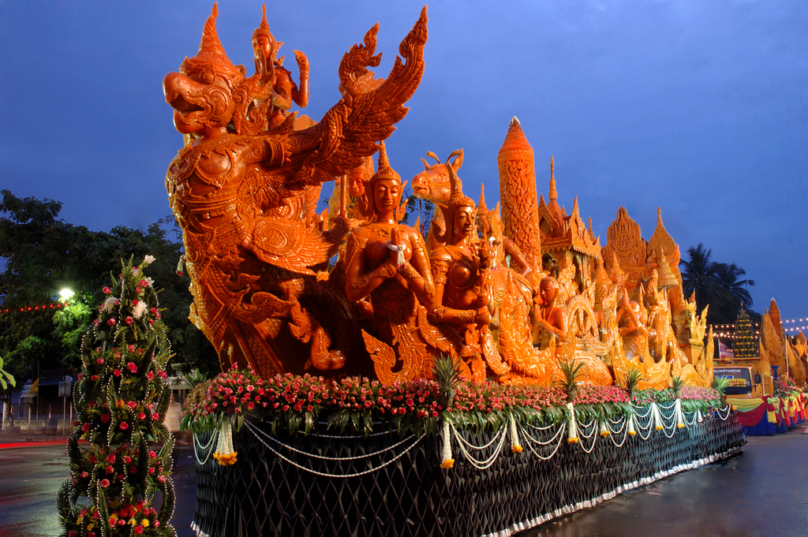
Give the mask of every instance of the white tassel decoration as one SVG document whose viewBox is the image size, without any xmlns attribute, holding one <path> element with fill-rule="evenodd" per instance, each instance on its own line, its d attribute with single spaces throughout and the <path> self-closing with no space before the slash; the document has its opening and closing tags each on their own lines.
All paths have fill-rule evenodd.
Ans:
<svg viewBox="0 0 808 537">
<path fill-rule="evenodd" d="M 568 422 L 568 439 L 567 439 L 569 443 L 577 443 L 579 440 L 576 421 L 575 416 L 573 403 L 567 403 L 566 406 L 569 413 Z"/>
<path fill-rule="evenodd" d="M 451 447 L 450 425 L 448 421 L 443 421 L 442 426 L 442 440 L 443 444 L 441 453 L 442 461 L 440 468 L 445 469 L 453 468 L 455 460 L 453 459 Z"/>
</svg>

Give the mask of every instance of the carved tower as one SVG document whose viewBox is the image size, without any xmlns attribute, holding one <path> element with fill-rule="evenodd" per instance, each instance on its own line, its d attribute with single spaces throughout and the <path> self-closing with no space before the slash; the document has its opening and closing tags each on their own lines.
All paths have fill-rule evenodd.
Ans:
<svg viewBox="0 0 808 537">
<path fill-rule="evenodd" d="M 502 218 L 504 226 L 504 235 L 511 239 L 519 248 L 533 267 L 541 268 L 541 243 L 539 226 L 533 150 L 525 136 L 518 119 L 513 117 L 506 137 L 497 157 L 499 174 L 500 196 L 502 207 Z"/>
</svg>

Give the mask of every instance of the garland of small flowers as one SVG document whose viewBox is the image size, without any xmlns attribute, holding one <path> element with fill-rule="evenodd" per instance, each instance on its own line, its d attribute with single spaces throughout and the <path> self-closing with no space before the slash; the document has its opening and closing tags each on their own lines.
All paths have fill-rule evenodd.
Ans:
<svg viewBox="0 0 808 537">
<path fill-rule="evenodd" d="M 384 428 L 404 434 L 442 434 L 442 423 L 447 421 L 457 427 L 471 427 L 474 431 L 499 430 L 503 425 L 512 430 L 512 418 L 522 424 L 540 423 L 559 424 L 566 422 L 571 411 L 580 423 L 596 421 L 599 425 L 611 419 L 633 416 L 635 405 L 646 407 L 652 403 L 673 404 L 677 399 L 671 390 L 654 390 L 636 391 L 630 396 L 626 390 L 617 386 L 579 385 L 573 397 L 573 410 L 567 408 L 568 396 L 561 387 L 511 386 L 491 382 L 480 384 L 461 382 L 456 385 L 451 403 L 445 407 L 437 382 L 428 380 L 401 381 L 388 385 L 358 377 L 330 380 L 309 375 L 297 376 L 289 374 L 263 379 L 251 370 L 238 370 L 234 368 L 196 386 L 183 403 L 183 428 L 197 433 L 219 430 L 225 421 L 239 431 L 247 414 L 268 424 L 272 433 L 313 434 L 325 429 L 367 435 Z M 682 412 L 691 413 L 719 407 L 719 394 L 711 388 L 683 387 L 681 397 Z M 521 445 L 514 434 L 512 448 Z"/>
<path fill-rule="evenodd" d="M 81 342 L 82 369 L 73 392 L 78 418 L 67 442 L 71 479 L 64 483 L 58 494 L 57 504 L 64 537 L 176 536 L 170 522 L 174 509 L 174 491 L 171 479 L 173 439 L 164 422 L 171 394 L 164 367 L 171 355 L 165 325 L 161 322 L 157 294 L 151 279 L 143 275 L 144 269 L 155 259 L 147 255 L 139 267 L 123 262 L 121 274 L 102 290 L 106 298 L 98 310 L 98 316 Z M 161 492 L 162 502 L 158 509 L 154 504 L 154 495 Z M 89 498 L 89 503 L 80 501 L 81 497 Z M 79 445 L 79 440 L 86 440 L 88 444 Z"/>
</svg>

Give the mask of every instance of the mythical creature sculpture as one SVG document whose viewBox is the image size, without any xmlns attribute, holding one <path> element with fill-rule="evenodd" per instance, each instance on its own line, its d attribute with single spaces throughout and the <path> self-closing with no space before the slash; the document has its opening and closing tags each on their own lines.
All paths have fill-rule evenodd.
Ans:
<svg viewBox="0 0 808 537">
<path fill-rule="evenodd" d="M 425 10 L 399 47 L 400 55 L 387 80 L 370 82 L 373 76 L 368 67 L 378 65 L 379 55 L 374 56 L 377 26 L 366 33 L 363 45 L 354 45 L 338 67 L 342 99 L 326 113 L 319 124 L 295 131 L 295 113 L 278 122 L 274 110 L 284 110 L 284 95 L 305 105 L 305 80 L 296 92 L 284 93 L 283 73 L 273 55 L 279 46 L 263 26 L 256 33 L 257 75 L 246 80 L 243 68 L 236 68 L 227 56 L 216 33 L 217 4 L 205 25 L 198 55 L 183 62 L 179 72 L 166 75 L 163 85 L 166 100 L 174 110 L 174 123 L 187 142 L 168 168 L 166 184 L 172 208 L 182 229 L 194 303 L 190 317 L 219 351 L 222 364 L 252 365 L 265 375 L 283 372 L 301 373 L 309 365 L 323 371 L 353 371 L 347 357 L 354 356 L 360 333 L 343 289 L 314 277 L 337 252 L 349 228 L 340 218 L 325 229 L 321 217 L 314 212 L 321 184 L 354 169 L 377 150 L 377 142 L 387 138 L 408 110 L 403 106 L 416 90 L 423 72 L 423 49 L 427 36 Z M 302 72 L 305 56 L 298 55 Z"/>
</svg>

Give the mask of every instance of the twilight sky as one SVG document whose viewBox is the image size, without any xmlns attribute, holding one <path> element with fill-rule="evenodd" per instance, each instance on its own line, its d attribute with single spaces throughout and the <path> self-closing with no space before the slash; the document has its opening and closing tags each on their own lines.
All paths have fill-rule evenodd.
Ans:
<svg viewBox="0 0 808 537">
<path fill-rule="evenodd" d="M 442 0 L 429 5 L 429 40 L 426 46 L 426 71 L 407 114 L 387 143 L 392 166 L 407 180 L 423 168 L 419 158 L 429 149 L 444 159 L 453 149 L 465 148 L 464 191 L 476 199 L 483 181 L 491 206 L 498 196 L 496 156 L 512 116 L 517 115 L 535 152 L 538 188 L 546 197 L 550 155 L 554 155 L 560 202 L 570 210 L 577 194 L 583 218 L 590 216 L 600 240 L 622 204 L 650 238 L 660 205 L 666 227 L 684 251 L 700 242 L 712 250 L 714 260 L 739 264 L 758 285 L 749 289 L 760 312 L 776 297 L 784 319 L 803 318 L 808 326 L 808 227 L 804 210 L 808 195 L 808 3 L 801 1 L 610 1 L 530 0 L 506 3 Z M 0 187 L 21 195 L 64 201 L 63 219 L 101 231 L 120 225 L 142 228 L 169 213 L 164 184 L 165 169 L 182 144 L 160 90 L 164 74 L 177 70 L 184 57 L 195 55 L 212 2 L 14 2 L 0 0 Z M 297 78 L 292 49 L 305 51 L 311 63 L 309 106 L 304 112 L 317 120 L 339 99 L 337 69 L 340 58 L 377 20 L 381 25 L 377 50 L 385 53 L 377 76 L 387 77 L 400 42 L 419 15 L 419 2 L 339 1 L 295 1 L 267 4 L 269 24 Z M 221 1 L 218 33 L 232 61 L 253 71 L 250 38 L 261 19 L 260 1 Z"/>
</svg>

